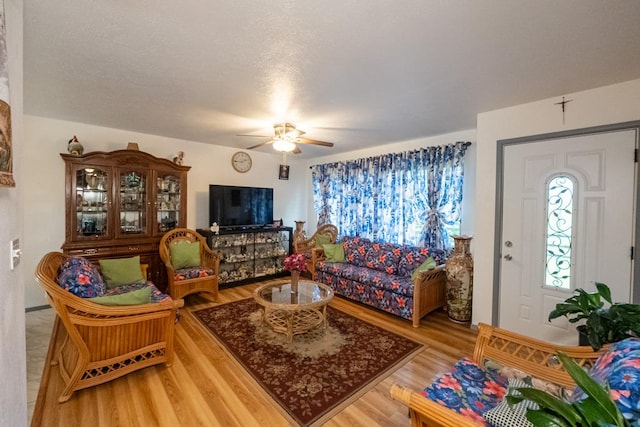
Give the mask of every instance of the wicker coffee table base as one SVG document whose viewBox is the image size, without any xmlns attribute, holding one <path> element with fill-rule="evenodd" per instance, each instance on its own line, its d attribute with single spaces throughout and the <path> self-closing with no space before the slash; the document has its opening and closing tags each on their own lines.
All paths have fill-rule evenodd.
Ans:
<svg viewBox="0 0 640 427">
<path fill-rule="evenodd" d="M 287 335 L 288 342 L 292 342 L 294 335 L 305 333 L 320 325 L 326 328 L 327 323 L 326 316 L 326 305 L 320 309 L 310 308 L 311 309 L 289 310 L 275 309 L 264 307 L 263 321 L 270 326 L 275 331 Z"/>
</svg>

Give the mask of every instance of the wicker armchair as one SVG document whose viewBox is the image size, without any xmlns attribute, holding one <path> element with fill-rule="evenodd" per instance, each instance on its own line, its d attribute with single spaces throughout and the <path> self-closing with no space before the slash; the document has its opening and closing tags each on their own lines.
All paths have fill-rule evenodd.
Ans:
<svg viewBox="0 0 640 427">
<path fill-rule="evenodd" d="M 36 268 L 36 279 L 45 290 L 47 298 L 57 315 L 54 326 L 54 337 L 59 333 L 65 333 L 62 343 L 58 349 L 49 349 L 50 365 L 57 365 L 66 386 L 57 400 L 61 403 L 66 402 L 75 391 L 107 382 L 146 367 L 162 363 L 171 366 L 174 357 L 173 348 L 174 331 L 177 309 L 183 306 L 183 300 L 172 300 L 156 303 L 116 307 L 97 304 L 77 296 L 60 287 L 57 282 L 59 267 L 70 257 L 58 252 L 50 252 L 43 257 Z M 55 345 L 56 339 L 51 339 L 51 346 Z M 60 330 L 60 322 L 65 329 Z"/>
<path fill-rule="evenodd" d="M 209 247 L 204 237 L 195 231 L 187 228 L 177 228 L 168 232 L 161 238 L 159 251 L 160 256 L 166 267 L 169 285 L 168 288 L 172 298 L 177 299 L 193 293 L 206 292 L 211 294 L 217 300 L 219 273 L 220 257 L 219 253 L 212 251 Z M 183 243 L 185 242 L 191 243 L 196 242 L 200 242 L 200 263 L 197 267 L 182 269 L 175 269 L 171 259 L 171 245 Z"/>
<path fill-rule="evenodd" d="M 324 258 L 324 249 L 316 246 L 316 237 L 323 234 L 329 236 L 330 243 L 335 243 L 338 235 L 338 230 L 336 226 L 330 224 L 326 224 L 319 227 L 311 237 L 305 240 L 294 242 L 294 252 L 299 253 L 303 253 L 307 258 L 307 269 L 310 273 L 312 278 L 315 279 L 315 267 L 316 263 Z"/>
<path fill-rule="evenodd" d="M 571 388 L 575 387 L 575 383 L 556 357 L 557 351 L 562 351 L 584 368 L 591 368 L 598 357 L 605 352 L 605 348 L 595 352 L 588 346 L 561 346 L 528 337 L 503 329 L 480 323 L 474 351 L 472 358 L 474 362 L 482 365 L 488 360 L 498 363 L 503 366 L 516 369 L 544 381 L 561 386 Z M 411 419 L 411 425 L 415 427 L 476 427 L 480 424 L 438 403 L 423 396 L 418 392 L 409 389 L 397 384 L 392 384 L 390 391 L 391 397 L 403 403 L 408 406 Z"/>
</svg>

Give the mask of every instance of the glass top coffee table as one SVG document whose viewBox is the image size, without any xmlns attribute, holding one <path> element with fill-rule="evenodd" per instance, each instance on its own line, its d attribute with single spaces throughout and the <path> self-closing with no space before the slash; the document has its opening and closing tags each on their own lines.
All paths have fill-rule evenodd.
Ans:
<svg viewBox="0 0 640 427">
<path fill-rule="evenodd" d="M 305 280 L 298 280 L 298 292 L 292 292 L 291 281 L 285 280 L 266 284 L 257 288 L 254 292 L 254 300 L 263 307 L 263 321 L 275 331 L 286 335 L 289 342 L 292 342 L 294 335 L 305 333 L 322 324 L 325 328 L 327 324 L 326 307 L 333 297 L 333 289 L 321 283 Z"/>
</svg>

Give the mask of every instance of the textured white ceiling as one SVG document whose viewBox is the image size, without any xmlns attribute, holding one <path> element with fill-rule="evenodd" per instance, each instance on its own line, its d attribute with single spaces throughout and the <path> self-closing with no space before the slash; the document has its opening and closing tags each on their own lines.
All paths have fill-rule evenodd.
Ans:
<svg viewBox="0 0 640 427">
<path fill-rule="evenodd" d="M 335 148 L 301 146 L 305 158 L 473 128 L 477 113 L 618 82 L 640 78 L 640 1 L 634 0 L 270 0 L 112 0 L 24 0 L 24 97 L 25 113 L 201 142 L 244 148 L 261 141 L 235 134 L 271 134 L 274 121 L 293 120 L 311 138 L 335 142 Z"/>
</svg>

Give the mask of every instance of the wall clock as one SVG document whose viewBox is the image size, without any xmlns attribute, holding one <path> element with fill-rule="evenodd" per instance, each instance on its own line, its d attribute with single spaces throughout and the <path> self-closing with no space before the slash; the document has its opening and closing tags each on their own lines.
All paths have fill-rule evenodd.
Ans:
<svg viewBox="0 0 640 427">
<path fill-rule="evenodd" d="M 252 162 L 251 158 L 248 153 L 242 152 L 236 152 L 232 157 L 231 162 L 233 167 L 237 172 L 244 173 L 249 171 L 252 166 Z"/>
</svg>

